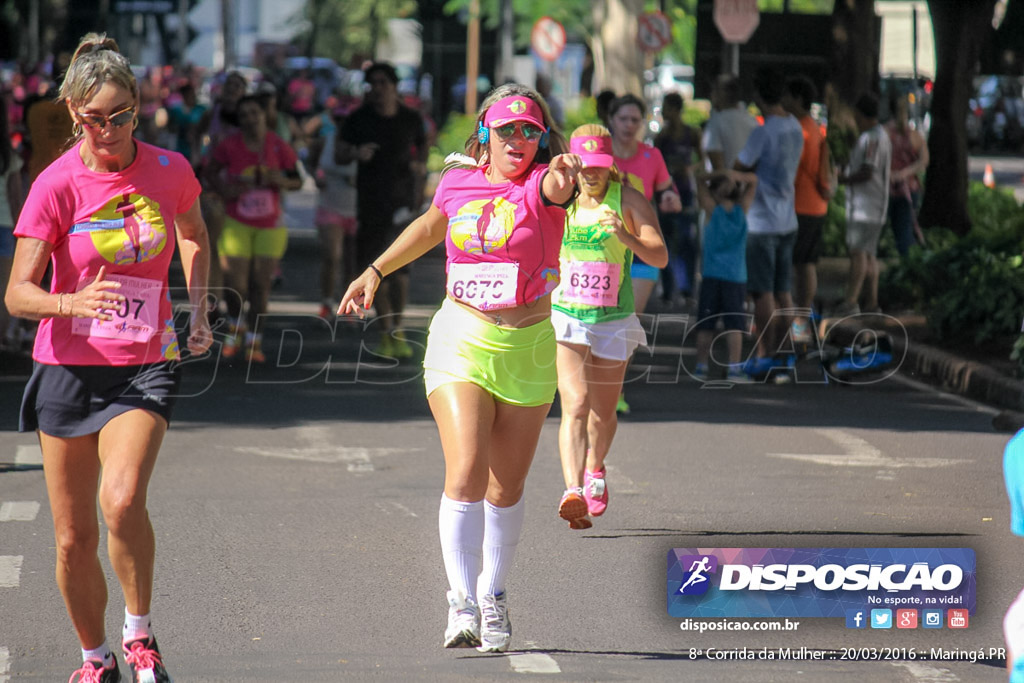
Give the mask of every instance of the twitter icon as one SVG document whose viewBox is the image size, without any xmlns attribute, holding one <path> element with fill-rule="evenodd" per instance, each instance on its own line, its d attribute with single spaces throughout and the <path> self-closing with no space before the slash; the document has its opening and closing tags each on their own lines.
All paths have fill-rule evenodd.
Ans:
<svg viewBox="0 0 1024 683">
<path fill-rule="evenodd" d="M 871 609 L 871 627 L 875 629 L 892 629 L 892 611 L 889 609 Z"/>
</svg>

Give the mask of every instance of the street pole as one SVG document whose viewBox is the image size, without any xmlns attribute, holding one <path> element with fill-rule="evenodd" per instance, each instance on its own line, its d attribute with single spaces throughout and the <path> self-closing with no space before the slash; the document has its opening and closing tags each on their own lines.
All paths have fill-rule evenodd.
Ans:
<svg viewBox="0 0 1024 683">
<path fill-rule="evenodd" d="M 188 44 L 188 0 L 179 0 L 178 5 L 178 26 L 177 31 L 178 53 L 178 65 L 183 65 L 188 61 L 186 55 Z"/>
<path fill-rule="evenodd" d="M 222 37 L 223 47 L 223 64 L 222 68 L 226 70 L 232 69 L 237 65 L 236 44 L 236 26 L 234 6 L 234 0 L 221 0 Z"/>
<path fill-rule="evenodd" d="M 28 60 L 34 69 L 39 60 L 40 43 L 39 38 L 39 2 L 29 2 Z"/>
<path fill-rule="evenodd" d="M 477 103 L 477 81 L 479 69 L 480 18 L 479 0 L 471 0 L 469 8 L 469 16 L 467 50 L 465 113 L 468 115 L 475 115 Z"/>
<path fill-rule="evenodd" d="M 498 84 L 514 79 L 514 70 L 513 66 L 514 52 L 513 40 L 514 28 L 514 13 L 512 0 L 501 0 L 500 66 L 498 70 Z"/>
</svg>

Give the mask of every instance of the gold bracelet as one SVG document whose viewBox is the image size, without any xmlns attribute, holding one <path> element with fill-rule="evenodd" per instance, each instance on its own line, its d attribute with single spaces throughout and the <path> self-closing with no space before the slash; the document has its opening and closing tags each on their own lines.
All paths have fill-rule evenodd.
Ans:
<svg viewBox="0 0 1024 683">
<path fill-rule="evenodd" d="M 64 303 L 63 299 L 64 295 L 63 293 L 58 293 L 57 310 L 57 317 L 61 318 L 65 317 L 64 308 Z"/>
<path fill-rule="evenodd" d="M 74 318 L 74 302 L 73 293 L 68 293 L 68 318 Z"/>
</svg>

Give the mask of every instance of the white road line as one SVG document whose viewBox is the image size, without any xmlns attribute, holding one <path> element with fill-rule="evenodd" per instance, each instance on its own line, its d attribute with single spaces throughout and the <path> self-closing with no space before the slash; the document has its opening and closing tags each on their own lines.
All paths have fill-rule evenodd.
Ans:
<svg viewBox="0 0 1024 683">
<path fill-rule="evenodd" d="M 10 654 L 8 648 L 4 647 L 0 647 L 0 683 L 8 683 L 10 680 L 9 672 L 10 668 Z"/>
<path fill-rule="evenodd" d="M 881 451 L 862 439 L 841 429 L 816 429 L 815 431 L 833 442 L 843 450 L 845 454 L 807 454 L 785 453 L 767 453 L 768 457 L 773 457 L 810 462 L 822 465 L 858 467 L 877 467 L 885 469 L 912 468 L 937 468 L 970 463 L 972 460 L 960 459 L 930 458 L 887 458 Z"/>
<path fill-rule="evenodd" d="M 20 466 L 37 466 L 43 464 L 42 454 L 38 444 L 30 445 L 18 445 L 16 449 L 15 460 L 15 465 Z"/>
<path fill-rule="evenodd" d="M 0 588 L 11 588 L 18 587 L 20 583 L 20 572 L 23 560 L 23 556 L 0 556 Z"/>
<path fill-rule="evenodd" d="M 947 669 L 941 669 L 924 662 L 892 662 L 892 666 L 903 667 L 908 671 L 915 681 L 922 683 L 954 683 L 960 681 L 960 678 Z"/>
<path fill-rule="evenodd" d="M 36 517 L 40 508 L 40 503 L 33 501 L 10 501 L 0 504 L 0 522 L 15 521 L 33 521 Z"/>
<path fill-rule="evenodd" d="M 555 674 L 562 673 L 556 661 L 548 655 L 539 653 L 530 653 L 528 654 L 517 654 L 507 655 L 512 668 L 516 673 L 537 674 Z"/>
<path fill-rule="evenodd" d="M 358 473 L 370 473 L 375 469 L 371 458 L 398 453 L 407 453 L 423 449 L 393 448 L 375 448 L 332 446 L 325 446 L 272 448 L 239 446 L 231 449 L 239 453 L 252 454 L 267 457 L 325 463 L 334 463 L 345 462 L 348 471 Z"/>
</svg>

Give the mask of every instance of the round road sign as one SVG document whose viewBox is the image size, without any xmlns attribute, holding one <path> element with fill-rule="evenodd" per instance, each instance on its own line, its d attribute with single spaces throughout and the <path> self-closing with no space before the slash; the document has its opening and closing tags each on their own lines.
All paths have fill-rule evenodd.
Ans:
<svg viewBox="0 0 1024 683">
<path fill-rule="evenodd" d="M 637 41 L 640 48 L 643 52 L 655 53 L 660 51 L 672 41 L 671 24 L 667 16 L 661 12 L 655 11 L 641 14 L 638 19 L 638 26 Z"/>
<path fill-rule="evenodd" d="M 548 16 L 544 16 L 537 20 L 533 27 L 531 34 L 531 45 L 533 49 L 540 58 L 547 61 L 555 61 L 561 55 L 566 43 L 566 34 L 564 28 L 560 23 Z"/>
<path fill-rule="evenodd" d="M 757 0 L 715 0 L 713 11 L 713 21 L 726 42 L 742 44 L 746 43 L 757 27 L 760 19 Z"/>
</svg>

